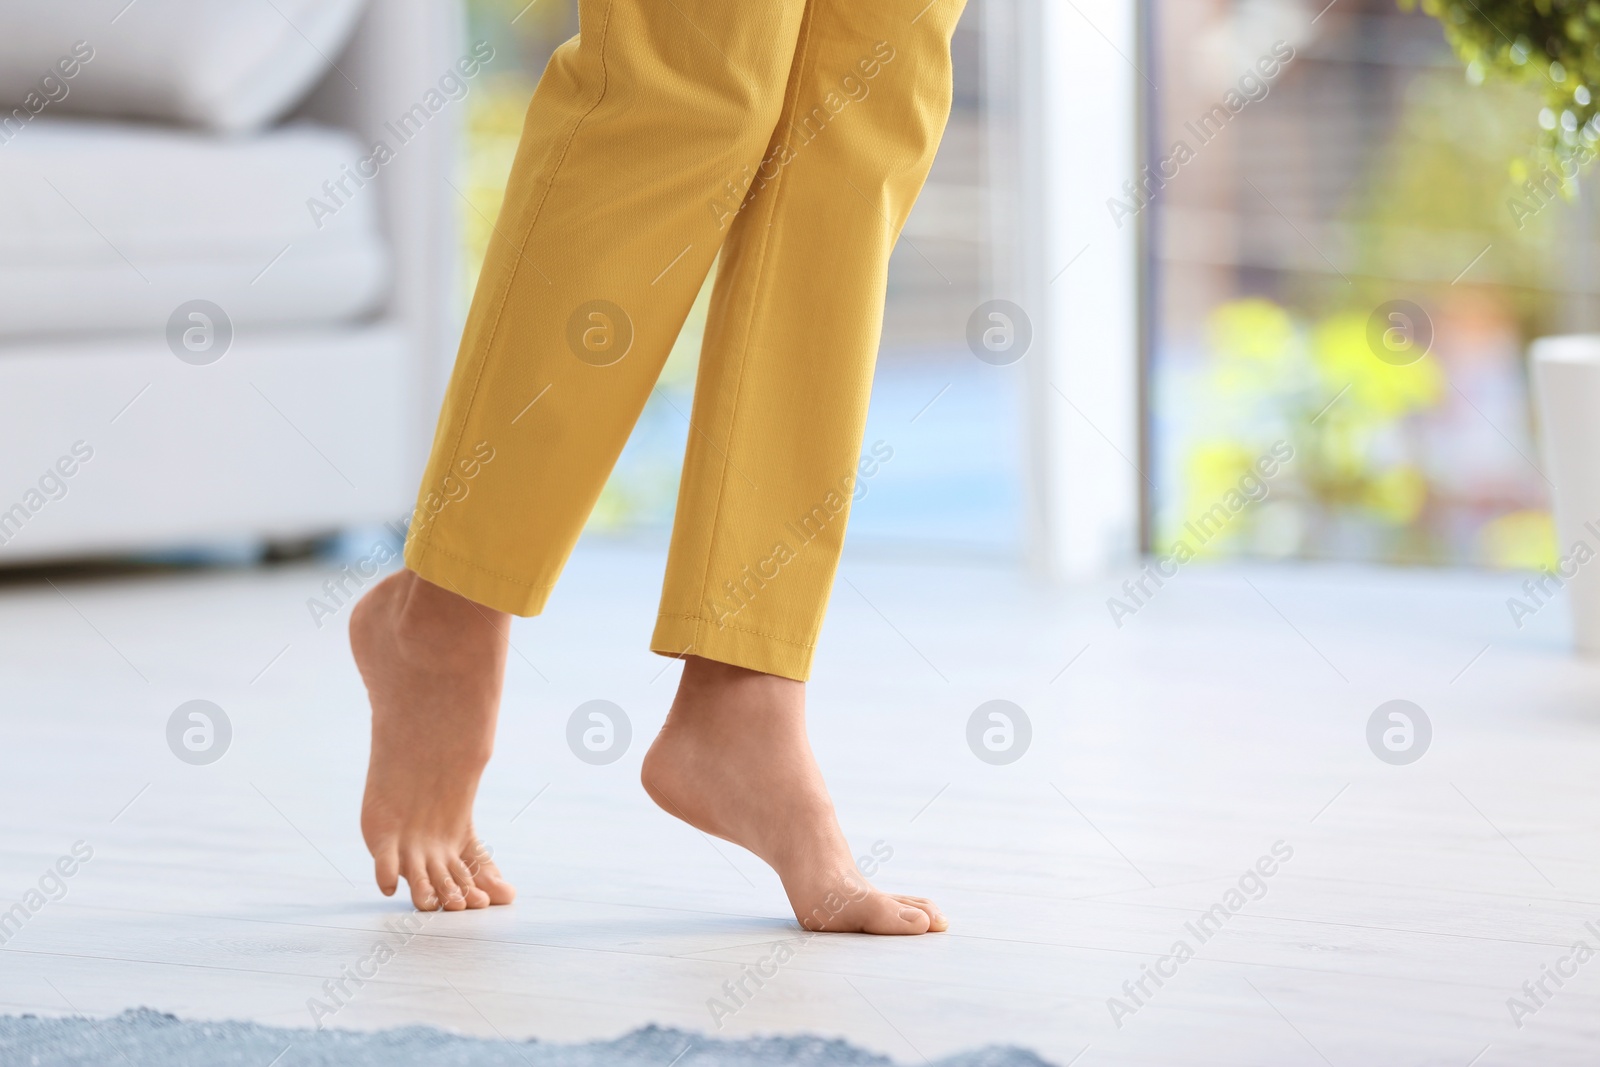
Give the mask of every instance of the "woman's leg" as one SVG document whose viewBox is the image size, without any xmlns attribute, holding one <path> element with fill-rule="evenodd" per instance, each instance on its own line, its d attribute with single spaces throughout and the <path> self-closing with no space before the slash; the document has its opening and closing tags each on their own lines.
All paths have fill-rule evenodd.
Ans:
<svg viewBox="0 0 1600 1067">
<path fill-rule="evenodd" d="M 887 451 L 862 453 L 861 445 L 883 315 L 889 255 L 927 175 L 947 119 L 951 94 L 949 40 L 965 0 L 812 0 L 795 54 L 782 116 L 743 204 L 722 215 L 728 230 L 709 315 L 694 404 L 695 433 L 689 439 L 663 596 L 652 648 L 662 654 L 693 654 L 804 681 L 833 582 L 852 494 Z"/>
<path fill-rule="evenodd" d="M 556 51 L 536 91 L 462 341 L 407 544 L 408 569 L 381 583 L 351 616 L 352 645 L 373 705 L 373 744 L 361 825 L 386 894 L 404 877 L 417 907 L 469 907 L 510 900 L 511 890 L 477 851 L 470 817 L 478 779 L 490 753 L 504 665 L 508 613 L 534 614 L 541 608 L 627 438 L 726 232 L 705 208 L 708 192 L 759 160 L 779 115 L 805 0 L 747 3 L 731 0 L 580 0 L 580 34 Z"/>
<path fill-rule="evenodd" d="M 752 850 L 777 869 L 800 920 L 812 928 L 909 934 L 943 927 L 943 917 L 926 901 L 877 894 L 857 874 L 805 736 L 803 688 L 833 581 L 852 495 L 892 451 L 892 442 L 875 443 L 863 456 L 861 443 L 882 319 L 888 257 L 926 176 L 946 123 L 951 96 L 949 43 L 964 0 L 811 0 L 799 37 L 781 119 L 741 208 L 713 199 L 710 210 L 729 225 L 701 359 L 690 439 L 653 650 L 690 657 L 668 723 L 645 761 L 644 784 L 663 809 Z M 836 912 L 827 901 L 849 901 Z"/>
</svg>

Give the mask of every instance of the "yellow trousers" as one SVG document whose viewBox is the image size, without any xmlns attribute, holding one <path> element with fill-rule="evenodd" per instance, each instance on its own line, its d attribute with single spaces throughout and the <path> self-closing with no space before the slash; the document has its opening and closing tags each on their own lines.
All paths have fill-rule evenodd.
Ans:
<svg viewBox="0 0 1600 1067">
<path fill-rule="evenodd" d="M 803 681 L 807 677 L 842 545 L 852 494 L 883 456 L 860 454 L 892 248 L 924 181 L 947 120 L 951 94 L 950 39 L 965 0 L 580 0 L 580 33 L 556 50 L 535 92 L 448 389 L 406 548 L 406 564 L 423 578 L 484 605 L 525 616 L 539 613 L 646 401 L 711 264 L 720 257 L 700 363 L 664 588 L 651 648 L 665 655 L 693 654 Z"/>
</svg>

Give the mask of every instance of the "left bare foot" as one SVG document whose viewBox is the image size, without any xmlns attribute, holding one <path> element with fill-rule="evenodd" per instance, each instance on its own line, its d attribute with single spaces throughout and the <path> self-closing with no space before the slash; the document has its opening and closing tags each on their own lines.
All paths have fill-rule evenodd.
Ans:
<svg viewBox="0 0 1600 1067">
<path fill-rule="evenodd" d="M 350 643 L 372 706 L 372 748 L 361 815 L 362 834 L 374 858 L 376 880 L 385 896 L 394 893 L 401 878 L 406 879 L 415 908 L 454 910 L 510 903 L 516 894 L 479 842 L 471 821 L 478 782 L 491 753 L 507 647 L 508 619 L 404 570 L 380 581 L 352 610 Z"/>
</svg>

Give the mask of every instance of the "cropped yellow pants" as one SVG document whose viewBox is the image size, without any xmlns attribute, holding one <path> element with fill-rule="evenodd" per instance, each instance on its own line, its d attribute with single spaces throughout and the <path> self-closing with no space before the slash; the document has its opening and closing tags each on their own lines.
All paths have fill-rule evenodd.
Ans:
<svg viewBox="0 0 1600 1067">
<path fill-rule="evenodd" d="M 800 680 L 808 676 L 858 479 L 883 457 L 860 454 L 892 248 L 924 182 L 948 117 L 951 93 L 950 42 L 963 0 L 580 0 L 580 33 L 556 50 L 533 96 L 505 198 L 469 314 L 407 542 L 406 564 L 422 578 L 485 605 L 524 616 L 540 612 L 646 401 L 713 260 L 720 258 L 704 341 L 653 651 L 671 656 L 696 655 Z"/>
</svg>

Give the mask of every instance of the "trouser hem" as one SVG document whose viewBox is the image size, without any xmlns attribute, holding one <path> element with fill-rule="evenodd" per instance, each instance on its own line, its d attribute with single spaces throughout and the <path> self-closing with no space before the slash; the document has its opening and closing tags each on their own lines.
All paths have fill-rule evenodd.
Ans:
<svg viewBox="0 0 1600 1067">
<path fill-rule="evenodd" d="M 651 651 L 674 658 L 693 655 L 799 681 L 809 679 L 814 646 L 725 624 L 719 628 L 714 621 L 697 616 L 663 612 L 659 614 L 650 645 Z"/>
<path fill-rule="evenodd" d="M 536 584 L 491 570 L 475 562 L 425 542 L 411 541 L 406 545 L 405 565 L 423 579 L 486 607 L 520 616 L 534 616 L 541 612 L 551 592 L 551 586 Z"/>
</svg>

